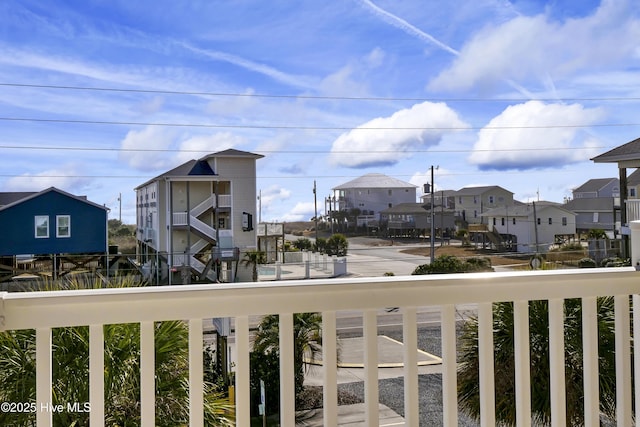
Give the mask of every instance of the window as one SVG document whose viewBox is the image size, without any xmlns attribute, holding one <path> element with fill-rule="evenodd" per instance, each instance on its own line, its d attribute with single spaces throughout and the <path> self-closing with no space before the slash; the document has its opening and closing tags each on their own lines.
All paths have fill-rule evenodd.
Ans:
<svg viewBox="0 0 640 427">
<path fill-rule="evenodd" d="M 512 220 L 512 224 L 515 225 L 516 224 L 516 220 L 515 216 Z"/>
<path fill-rule="evenodd" d="M 35 238 L 49 238 L 49 217 L 45 215 L 40 216 L 35 216 Z"/>
<path fill-rule="evenodd" d="M 462 204 L 462 197 L 460 197 L 462 196 L 458 197 L 458 203 L 461 204 Z"/>
<path fill-rule="evenodd" d="M 594 212 L 593 215 L 593 221 L 594 223 L 598 223 L 599 219 L 599 214 L 598 212 Z"/>
<path fill-rule="evenodd" d="M 477 218 L 478 214 L 477 210 L 474 210 L 474 218 Z"/>
<path fill-rule="evenodd" d="M 476 204 L 477 204 L 477 196 L 474 196 L 473 199 L 473 203 Z"/>
<path fill-rule="evenodd" d="M 541 225 L 541 218 L 537 218 L 537 225 Z"/>
<path fill-rule="evenodd" d="M 496 219 L 494 216 L 493 220 L 493 224 L 495 227 L 496 223 Z"/>
<path fill-rule="evenodd" d="M 550 218 L 552 217 L 548 218 L 548 224 L 551 225 L 552 225 L 552 218 Z"/>
<path fill-rule="evenodd" d="M 492 195 L 488 196 L 488 202 L 491 204 L 495 203 L 494 202 L 494 196 L 490 196 Z"/>
<path fill-rule="evenodd" d="M 56 238 L 66 238 L 70 237 L 70 215 L 56 215 Z"/>
<path fill-rule="evenodd" d="M 567 226 L 567 217 L 562 217 L 562 224 L 563 226 Z"/>
<path fill-rule="evenodd" d="M 629 190 L 629 197 L 635 198 L 636 196 L 636 188 L 631 188 L 627 189 Z"/>
<path fill-rule="evenodd" d="M 504 226 L 505 224 L 505 218 L 503 218 L 505 217 L 501 218 L 501 225 Z"/>
<path fill-rule="evenodd" d="M 392 196 L 392 191 L 390 188 L 388 191 L 388 195 L 391 196 Z"/>
</svg>

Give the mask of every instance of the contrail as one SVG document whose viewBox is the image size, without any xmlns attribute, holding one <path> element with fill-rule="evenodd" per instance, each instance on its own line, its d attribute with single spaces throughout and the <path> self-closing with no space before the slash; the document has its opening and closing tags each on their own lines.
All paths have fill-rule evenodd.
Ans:
<svg viewBox="0 0 640 427">
<path fill-rule="evenodd" d="M 388 23 L 412 35 L 417 36 L 421 39 L 433 44 L 450 53 L 456 56 L 460 55 L 458 51 L 438 40 L 434 37 L 417 28 L 404 20 L 379 7 L 369 0 L 359 0 L 362 4 L 368 7 L 371 11 L 379 16 Z"/>
<path fill-rule="evenodd" d="M 287 74 L 266 65 L 247 60 L 243 58 L 227 53 L 216 51 L 212 51 L 196 47 L 184 42 L 176 42 L 176 44 L 195 53 L 220 61 L 227 62 L 254 72 L 262 74 L 282 83 L 304 89 L 308 89 L 314 86 L 309 80 L 302 77 L 294 76 Z"/>
</svg>

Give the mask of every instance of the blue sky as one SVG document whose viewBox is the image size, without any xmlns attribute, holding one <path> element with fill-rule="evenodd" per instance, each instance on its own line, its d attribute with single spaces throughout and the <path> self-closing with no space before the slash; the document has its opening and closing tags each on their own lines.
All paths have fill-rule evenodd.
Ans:
<svg viewBox="0 0 640 427">
<path fill-rule="evenodd" d="M 268 1 L 55 1 L 7 0 L 0 3 L 0 152 L 2 156 L 0 191 L 39 191 L 52 185 L 110 207 L 112 219 L 119 216 L 118 195 L 122 194 L 122 220 L 135 222 L 135 186 L 187 160 L 232 147 L 265 155 L 258 163 L 258 186 L 262 194 L 262 219 L 270 221 L 308 220 L 314 215 L 313 182 L 317 181 L 319 214 L 331 188 L 369 172 L 383 173 L 420 186 L 428 181 L 430 165 L 438 165 L 434 183 L 437 190 L 477 185 L 499 185 L 515 193 L 515 199 L 561 201 L 589 178 L 617 177 L 616 165 L 596 165 L 588 159 L 640 136 L 640 3 L 632 0 L 539 1 L 475 0 L 437 1 L 412 0 Z"/>
</svg>

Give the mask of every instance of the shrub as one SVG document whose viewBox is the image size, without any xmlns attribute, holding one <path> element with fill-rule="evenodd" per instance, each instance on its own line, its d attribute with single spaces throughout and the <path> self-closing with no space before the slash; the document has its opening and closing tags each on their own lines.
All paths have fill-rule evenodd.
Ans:
<svg viewBox="0 0 640 427">
<path fill-rule="evenodd" d="M 325 250 L 328 255 L 335 256 L 343 257 L 347 255 L 348 243 L 348 239 L 342 234 L 338 233 L 333 235 L 326 241 L 326 245 Z"/>
<path fill-rule="evenodd" d="M 468 266 L 467 271 L 491 271 L 491 260 L 486 257 L 471 257 L 466 260 L 467 266 Z"/>
<path fill-rule="evenodd" d="M 610 258 L 605 258 L 600 262 L 600 266 L 603 267 L 618 267 L 622 266 L 629 265 L 628 261 L 626 261 L 620 258 L 616 257 L 608 257 Z"/>
<path fill-rule="evenodd" d="M 310 250 L 313 246 L 313 244 L 310 239 L 304 237 L 296 240 L 292 242 L 293 247 L 294 247 L 299 250 Z"/>
<path fill-rule="evenodd" d="M 313 249 L 317 252 L 324 253 L 326 250 L 327 243 L 327 239 L 320 237 L 318 237 L 315 242 Z"/>
<path fill-rule="evenodd" d="M 465 261 L 451 255 L 438 256 L 431 264 L 424 264 L 417 267 L 412 273 L 412 275 L 437 274 L 461 273 L 468 272 L 489 271 L 493 271 L 490 259 L 483 257 L 474 257 L 470 258 Z"/>
<path fill-rule="evenodd" d="M 583 258 L 578 261 L 578 267 L 581 268 L 594 268 L 597 266 L 596 261 L 590 258 Z"/>
</svg>

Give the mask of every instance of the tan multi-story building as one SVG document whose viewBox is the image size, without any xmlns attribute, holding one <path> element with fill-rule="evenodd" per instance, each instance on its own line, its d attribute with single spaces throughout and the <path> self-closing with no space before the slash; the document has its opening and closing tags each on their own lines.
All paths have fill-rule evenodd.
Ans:
<svg viewBox="0 0 640 427">
<path fill-rule="evenodd" d="M 136 187 L 138 258 L 143 272 L 155 283 L 188 283 L 194 280 L 231 282 L 236 280 L 236 272 L 240 280 L 251 280 L 251 272 L 238 267 L 238 262 L 243 253 L 256 247 L 256 233 L 254 229 L 254 222 L 256 207 L 256 160 L 264 156 L 257 154 L 231 149 L 207 155 L 197 160 L 191 160 Z"/>
</svg>

